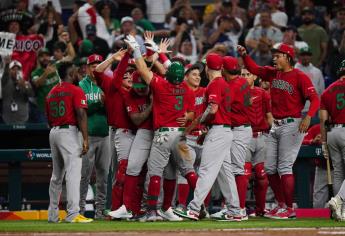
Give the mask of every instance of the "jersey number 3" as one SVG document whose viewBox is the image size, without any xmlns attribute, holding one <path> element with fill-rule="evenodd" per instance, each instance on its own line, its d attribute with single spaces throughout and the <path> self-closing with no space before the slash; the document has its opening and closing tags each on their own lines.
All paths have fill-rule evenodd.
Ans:
<svg viewBox="0 0 345 236">
<path fill-rule="evenodd" d="M 174 107 L 176 111 L 177 109 L 178 111 L 182 110 L 183 106 L 183 96 L 175 96 L 175 97 L 177 101 L 177 105 L 176 103 Z"/>
<path fill-rule="evenodd" d="M 336 99 L 337 103 L 336 106 L 338 110 L 342 110 L 345 106 L 345 99 L 344 95 L 345 95 L 344 93 L 340 93 L 336 94 Z"/>
<path fill-rule="evenodd" d="M 65 103 L 64 101 L 60 101 L 59 103 L 55 101 L 51 101 L 49 105 L 50 105 L 50 115 L 55 118 L 64 116 L 65 114 L 66 109 L 65 108 Z"/>
</svg>

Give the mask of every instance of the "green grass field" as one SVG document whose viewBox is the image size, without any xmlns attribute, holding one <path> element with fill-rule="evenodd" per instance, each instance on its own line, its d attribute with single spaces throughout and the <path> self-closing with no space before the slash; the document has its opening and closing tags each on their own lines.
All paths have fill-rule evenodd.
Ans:
<svg viewBox="0 0 345 236">
<path fill-rule="evenodd" d="M 50 224 L 45 221 L 0 221 L 0 232 L 100 232 L 123 231 L 166 231 L 189 230 L 206 230 L 225 229 L 248 228 L 306 228 L 335 227 L 345 227 L 345 222 L 336 222 L 332 220 L 324 219 L 307 219 L 285 220 L 276 220 L 264 219 L 251 219 L 248 221 L 237 223 L 239 222 L 220 222 L 204 220 L 197 222 L 189 221 L 177 222 L 160 222 L 144 223 L 136 222 L 114 221 L 97 221 L 87 224 L 70 224 L 66 223 Z"/>
</svg>

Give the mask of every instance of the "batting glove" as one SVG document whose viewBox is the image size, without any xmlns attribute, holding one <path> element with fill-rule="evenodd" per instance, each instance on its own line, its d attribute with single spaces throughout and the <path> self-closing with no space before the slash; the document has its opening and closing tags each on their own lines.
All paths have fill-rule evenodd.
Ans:
<svg viewBox="0 0 345 236">
<path fill-rule="evenodd" d="M 154 41 L 150 40 L 146 40 L 144 44 L 146 47 L 148 49 L 154 52 L 158 52 L 159 54 L 159 48 L 158 46 Z"/>
<path fill-rule="evenodd" d="M 140 50 L 140 46 L 136 40 L 134 36 L 130 35 L 128 35 L 124 40 L 129 46 L 130 47 L 135 51 L 136 50 Z"/>
</svg>

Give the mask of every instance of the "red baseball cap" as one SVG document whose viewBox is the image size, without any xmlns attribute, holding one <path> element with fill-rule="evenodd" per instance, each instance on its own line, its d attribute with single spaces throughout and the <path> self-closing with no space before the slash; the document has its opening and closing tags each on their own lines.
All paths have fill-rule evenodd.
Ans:
<svg viewBox="0 0 345 236">
<path fill-rule="evenodd" d="M 223 65 L 223 59 L 221 55 L 215 53 L 211 53 L 206 56 L 206 64 L 209 69 L 216 70 L 221 70 L 221 69 Z"/>
<path fill-rule="evenodd" d="M 87 59 L 87 65 L 97 62 L 101 62 L 103 61 L 103 57 L 101 55 L 95 54 L 90 55 Z"/>
<path fill-rule="evenodd" d="M 229 56 L 225 56 L 223 59 L 223 65 L 224 69 L 228 70 L 229 71 L 238 70 L 239 68 L 238 60 L 234 57 Z"/>
<path fill-rule="evenodd" d="M 289 44 L 282 43 L 278 43 L 274 45 L 272 49 L 272 52 L 277 51 L 275 52 L 280 52 L 288 55 L 292 58 L 296 57 L 295 56 L 294 48 L 288 45 Z"/>
<path fill-rule="evenodd" d="M 147 87 L 147 85 L 143 79 L 141 77 L 140 73 L 138 71 L 134 71 L 132 74 L 132 88 L 138 88 L 136 89 L 145 88 Z"/>
</svg>

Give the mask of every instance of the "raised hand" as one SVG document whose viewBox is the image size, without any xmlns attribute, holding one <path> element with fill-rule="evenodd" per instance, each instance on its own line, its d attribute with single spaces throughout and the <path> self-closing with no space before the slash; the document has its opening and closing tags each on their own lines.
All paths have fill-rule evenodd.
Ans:
<svg viewBox="0 0 345 236">
<path fill-rule="evenodd" d="M 136 40 L 134 36 L 130 35 L 128 35 L 125 40 L 124 40 L 129 47 L 133 50 L 137 50 L 135 49 L 139 50 L 140 48 L 140 46 Z"/>
<path fill-rule="evenodd" d="M 145 43 L 147 42 L 149 43 L 154 42 L 154 34 L 150 31 L 145 31 L 144 34 Z"/>
<path fill-rule="evenodd" d="M 169 45 L 170 47 L 171 40 L 167 38 L 163 39 L 162 39 L 159 46 L 159 53 L 170 53 L 173 51 L 168 50 Z"/>
<path fill-rule="evenodd" d="M 112 56 L 113 61 L 121 61 L 121 60 L 124 56 L 127 51 L 127 49 L 124 49 L 123 48 L 119 49 L 116 53 L 115 52 Z"/>
<path fill-rule="evenodd" d="M 242 57 L 247 55 L 247 51 L 246 51 L 245 47 L 241 46 L 242 45 L 237 45 L 237 50 L 240 56 L 242 56 Z"/>
</svg>

